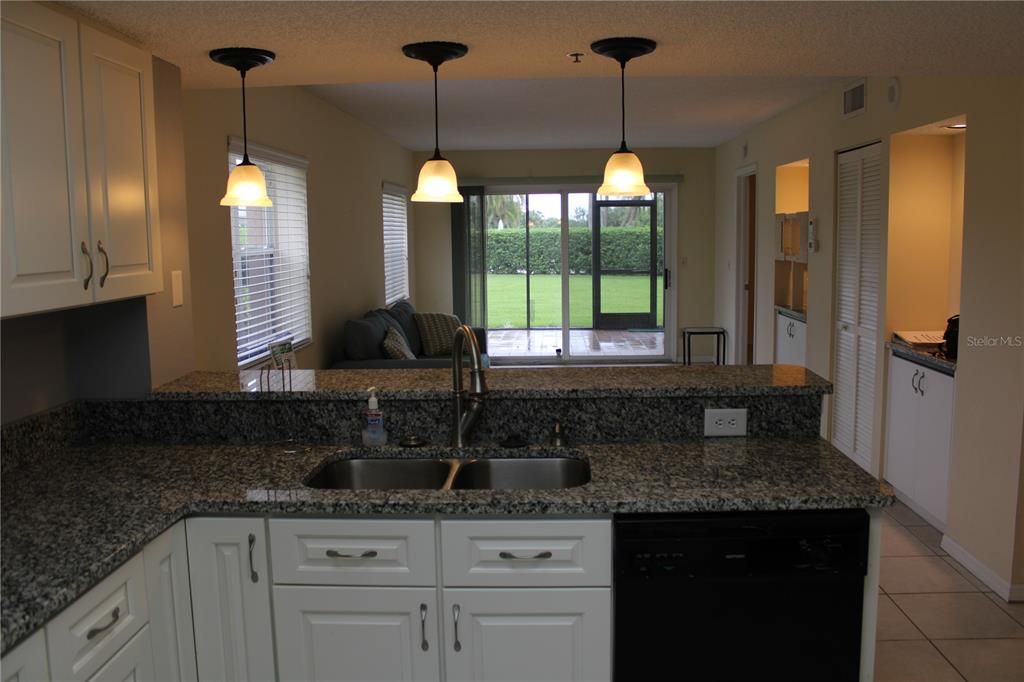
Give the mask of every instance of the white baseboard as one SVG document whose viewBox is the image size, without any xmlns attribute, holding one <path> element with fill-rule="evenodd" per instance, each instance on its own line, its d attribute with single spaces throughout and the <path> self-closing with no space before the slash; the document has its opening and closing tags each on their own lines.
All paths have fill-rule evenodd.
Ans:
<svg viewBox="0 0 1024 682">
<path fill-rule="evenodd" d="M 943 535 L 941 546 L 948 554 L 959 562 L 1005 601 L 1024 601 L 1024 584 L 1012 584 L 997 574 L 955 541 L 947 535 Z"/>
</svg>

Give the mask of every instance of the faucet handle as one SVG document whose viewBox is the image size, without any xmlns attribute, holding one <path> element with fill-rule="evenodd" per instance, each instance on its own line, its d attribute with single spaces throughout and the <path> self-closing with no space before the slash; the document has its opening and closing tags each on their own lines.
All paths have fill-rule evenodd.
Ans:
<svg viewBox="0 0 1024 682">
<path fill-rule="evenodd" d="M 565 435 L 564 428 L 560 420 L 556 419 L 552 429 L 551 435 L 549 440 L 550 444 L 556 447 L 563 447 L 567 445 L 567 439 Z"/>
</svg>

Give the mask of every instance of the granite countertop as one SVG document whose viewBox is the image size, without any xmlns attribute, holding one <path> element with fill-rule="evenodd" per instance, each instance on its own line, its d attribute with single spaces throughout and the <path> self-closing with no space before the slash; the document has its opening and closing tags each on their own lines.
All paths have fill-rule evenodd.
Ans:
<svg viewBox="0 0 1024 682">
<path fill-rule="evenodd" d="M 778 313 L 795 320 L 806 323 L 806 310 L 799 310 L 785 306 L 776 304 L 775 309 Z"/>
<path fill-rule="evenodd" d="M 715 366 L 666 365 L 635 366 L 512 368 L 494 367 L 487 370 L 486 379 L 490 393 L 496 397 L 518 398 L 657 397 L 768 395 L 821 395 L 832 391 L 831 384 L 805 368 L 793 365 Z M 155 390 L 151 399 L 178 400 L 313 399 L 365 399 L 367 387 L 376 386 L 382 398 L 415 399 L 446 397 L 450 395 L 452 378 L 450 369 L 369 370 L 294 370 L 288 375 L 279 370 L 251 370 L 239 372 L 192 372 Z"/>
<path fill-rule="evenodd" d="M 30 462 L 3 476 L 0 552 L 2 649 L 6 652 L 130 558 L 166 529 L 185 516 L 223 513 L 359 515 L 377 514 L 608 515 L 615 513 L 847 508 L 885 506 L 893 502 L 892 492 L 823 440 L 702 439 L 670 444 L 580 446 L 565 453 L 590 460 L 593 480 L 584 486 L 561 490 L 485 491 L 369 491 L 317 490 L 302 486 L 305 476 L 326 460 L 356 456 L 438 456 L 450 450 L 354 449 L 284 443 L 253 446 L 145 446 L 101 445 L 68 449 L 56 467 L 51 458 Z M 487 456 L 487 451 L 469 448 L 465 456 Z M 510 452 L 529 455 L 529 449 Z"/>
<path fill-rule="evenodd" d="M 935 370 L 949 376 L 955 376 L 956 361 L 926 351 L 920 350 L 899 342 L 891 341 L 886 344 L 895 356 Z"/>
</svg>

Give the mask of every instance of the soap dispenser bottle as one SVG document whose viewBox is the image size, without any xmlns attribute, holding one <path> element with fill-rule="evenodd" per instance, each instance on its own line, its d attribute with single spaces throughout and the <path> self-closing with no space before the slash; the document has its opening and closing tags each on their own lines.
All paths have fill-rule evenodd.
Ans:
<svg viewBox="0 0 1024 682">
<path fill-rule="evenodd" d="M 383 419 L 383 411 L 379 409 L 378 399 L 376 395 L 377 387 L 372 387 L 368 389 L 370 395 L 367 404 L 367 408 L 365 413 L 366 421 L 366 427 L 362 432 L 362 441 L 364 446 L 384 446 L 387 442 L 387 433 L 384 428 Z"/>
</svg>

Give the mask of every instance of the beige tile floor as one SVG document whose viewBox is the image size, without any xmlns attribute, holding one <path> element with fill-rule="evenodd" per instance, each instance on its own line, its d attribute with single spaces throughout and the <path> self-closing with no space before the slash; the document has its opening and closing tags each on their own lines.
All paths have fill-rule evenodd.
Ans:
<svg viewBox="0 0 1024 682">
<path fill-rule="evenodd" d="M 906 506 L 899 503 L 885 511 L 882 521 L 882 550 L 875 675 L 875 682 L 1024 682 L 1024 603 L 1008 604 L 940 548 L 941 534 Z"/>
</svg>

